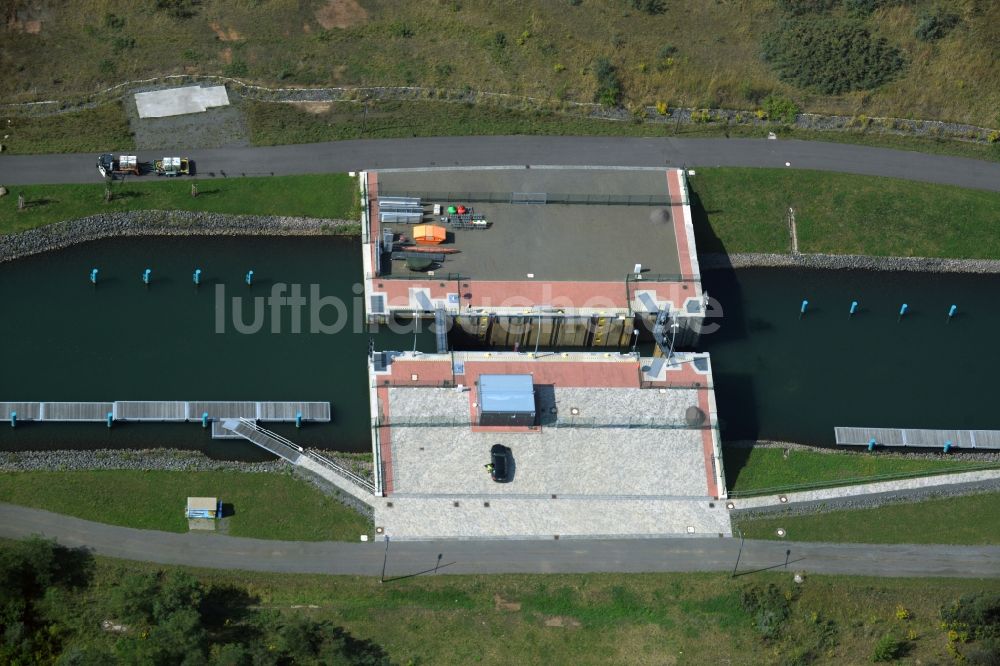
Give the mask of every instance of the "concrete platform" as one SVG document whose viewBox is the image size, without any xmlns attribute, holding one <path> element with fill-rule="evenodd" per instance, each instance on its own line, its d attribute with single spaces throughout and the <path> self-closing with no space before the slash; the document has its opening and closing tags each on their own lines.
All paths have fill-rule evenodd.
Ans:
<svg viewBox="0 0 1000 666">
<path fill-rule="evenodd" d="M 423 540 L 439 538 L 470 539 L 546 539 L 572 537 L 598 538 L 603 537 L 731 536 L 730 517 L 723 501 L 593 498 L 567 499 L 526 499 L 483 497 L 452 498 L 414 497 L 390 498 L 376 502 L 374 524 L 395 540 Z"/>
<path fill-rule="evenodd" d="M 134 95 L 138 113 L 140 118 L 157 118 L 203 112 L 210 108 L 230 105 L 225 86 L 188 86 L 177 88 L 138 93 Z"/>
</svg>

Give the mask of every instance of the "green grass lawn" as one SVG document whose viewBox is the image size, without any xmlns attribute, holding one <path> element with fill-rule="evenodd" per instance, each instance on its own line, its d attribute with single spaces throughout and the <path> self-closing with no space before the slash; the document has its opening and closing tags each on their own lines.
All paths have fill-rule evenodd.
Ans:
<svg viewBox="0 0 1000 666">
<path fill-rule="evenodd" d="M 723 453 L 727 487 L 735 495 L 787 490 L 803 485 L 832 485 L 869 480 L 890 475 L 924 474 L 996 467 L 992 465 L 959 460 L 910 458 L 896 455 L 845 452 L 823 453 L 792 449 L 785 456 L 785 449 L 765 448 L 723 447 Z"/>
<path fill-rule="evenodd" d="M 234 509 L 233 515 L 225 519 L 231 536 L 303 541 L 354 540 L 371 529 L 368 520 L 304 482 L 283 474 L 233 472 L 229 471 L 183 472 L 115 470 L 110 471 L 36 472 L 0 473 L 0 501 L 39 508 L 99 522 L 136 528 L 178 532 L 187 532 L 187 522 L 183 514 L 187 496 L 216 496 Z"/>
<path fill-rule="evenodd" d="M 911 635 L 908 646 L 910 663 L 948 663 L 946 632 L 939 627 L 939 607 L 961 596 L 981 589 L 984 581 L 953 579 L 913 579 L 810 576 L 796 588 L 789 573 L 760 573 L 731 579 L 728 573 L 533 575 L 425 575 L 379 584 L 377 578 L 271 574 L 187 569 L 208 585 L 250 590 L 260 608 L 280 614 L 301 613 L 345 627 L 354 636 L 373 640 L 386 648 L 393 663 L 404 664 L 540 664 L 660 664 L 699 665 L 709 663 L 780 665 L 799 663 L 850 664 L 870 663 L 875 642 L 885 634 Z M 789 599 L 789 615 L 776 639 L 766 641 L 757 634 L 751 616 L 741 608 L 740 599 L 743 589 L 774 583 Z M 129 573 L 166 567 L 98 558 L 96 589 L 112 586 Z M 896 617 L 899 605 L 911 611 L 908 621 Z M 444 562 L 451 560 L 445 548 Z"/>
<path fill-rule="evenodd" d="M 88 184 L 37 185 L 12 187 L 10 195 L 0 199 L 0 234 L 13 233 L 58 221 L 78 218 L 99 213 L 133 210 L 181 210 L 223 213 L 295 216 L 335 219 L 358 219 L 359 194 L 356 180 L 344 174 L 241 178 L 221 178 L 212 180 L 158 179 L 153 175 L 116 181 L 112 187 L 114 199 L 109 203 L 104 202 L 105 185 L 101 183 Z M 23 193 L 27 203 L 25 211 L 17 211 L 17 195 Z M 196 198 L 191 196 L 191 182 L 197 182 L 199 194 Z"/>
<path fill-rule="evenodd" d="M 779 539 L 775 531 L 780 527 L 786 530 L 788 540 L 870 543 L 893 543 L 995 545 L 1000 544 L 1000 493 L 988 493 L 959 497 L 943 498 L 864 509 L 829 511 L 806 515 L 744 519 L 737 520 L 736 524 L 747 538 L 764 539 Z"/>
<path fill-rule="evenodd" d="M 1000 193 L 885 178 L 812 171 L 742 168 L 704 168 L 690 179 L 697 245 L 700 252 L 789 252 L 786 212 L 789 206 L 795 208 L 800 252 L 818 253 L 965 258 L 1000 258 Z"/>
</svg>

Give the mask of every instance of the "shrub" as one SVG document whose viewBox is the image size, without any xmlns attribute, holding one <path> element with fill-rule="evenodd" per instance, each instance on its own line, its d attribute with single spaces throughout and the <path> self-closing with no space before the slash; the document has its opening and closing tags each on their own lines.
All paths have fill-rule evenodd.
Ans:
<svg viewBox="0 0 1000 666">
<path fill-rule="evenodd" d="M 765 35 L 763 42 L 763 55 L 782 79 L 798 86 L 831 95 L 878 87 L 889 80 L 902 69 L 905 63 L 899 50 L 882 38 L 873 37 L 865 26 L 858 21 L 832 18 L 787 20 L 778 30 Z"/>
<path fill-rule="evenodd" d="M 185 19 L 190 18 L 196 15 L 195 0 L 155 0 L 155 8 L 160 11 L 163 11 L 173 17 L 179 19 Z"/>
<path fill-rule="evenodd" d="M 579 6 L 582 4 L 582 0 L 568 0 L 570 5 L 573 6 Z"/>
<path fill-rule="evenodd" d="M 994 130 L 989 133 L 987 137 L 987 141 L 991 144 L 997 144 L 1000 140 L 1000 130 Z"/>
<path fill-rule="evenodd" d="M 106 13 L 104 19 L 105 28 L 106 27 L 113 30 L 121 30 L 124 26 L 126 21 L 124 17 L 120 17 L 112 13 Z"/>
<path fill-rule="evenodd" d="M 902 655 L 904 644 L 891 635 L 885 635 L 876 644 L 872 658 L 872 662 L 884 662 L 893 661 L 897 659 Z"/>
<path fill-rule="evenodd" d="M 247 63 L 241 60 L 234 60 L 233 62 L 227 65 L 224 69 L 224 74 L 229 77 L 237 77 L 246 76 L 249 70 Z"/>
<path fill-rule="evenodd" d="M 617 106 L 620 102 L 623 90 L 620 78 L 616 68 L 607 57 L 599 57 L 595 62 L 593 71 L 597 82 L 597 91 L 594 99 L 606 106 Z"/>
<path fill-rule="evenodd" d="M 666 9 L 666 4 L 665 0 L 630 0 L 630 4 L 634 9 L 642 11 L 650 15 L 657 15 L 665 13 Z"/>
<path fill-rule="evenodd" d="M 901 604 L 896 607 L 895 615 L 898 620 L 907 620 L 911 619 L 912 615 L 909 609 Z"/>
<path fill-rule="evenodd" d="M 744 589 L 741 594 L 741 606 L 751 617 L 754 626 L 762 637 L 766 639 L 772 639 L 777 638 L 784 623 L 790 615 L 790 600 L 775 584 L 768 584 L 765 588 L 754 585 Z"/>
<path fill-rule="evenodd" d="M 850 14 L 860 17 L 866 17 L 870 15 L 880 8 L 900 4 L 907 0 L 844 0 L 844 6 Z"/>
<path fill-rule="evenodd" d="M 668 109 L 668 104 L 663 101 L 658 101 L 656 104 L 656 109 L 658 114 L 662 116 L 667 115 Z"/>
<path fill-rule="evenodd" d="M 130 37 L 116 37 L 112 43 L 113 53 L 119 54 L 126 50 L 131 49 L 135 47 L 135 39 Z"/>
<path fill-rule="evenodd" d="M 921 12 L 915 32 L 915 36 L 919 39 L 926 42 L 935 41 L 944 37 L 957 26 L 961 19 L 959 15 L 939 7 L 932 11 Z"/>
<path fill-rule="evenodd" d="M 800 112 L 800 108 L 792 100 L 776 95 L 770 95 L 763 100 L 763 109 L 769 119 L 774 120 L 779 120 L 787 124 L 793 124 L 797 116 Z"/>
<path fill-rule="evenodd" d="M 822 13 L 828 11 L 838 4 L 838 0 L 779 0 L 778 5 L 779 9 L 786 13 L 796 16 L 812 13 Z"/>
<path fill-rule="evenodd" d="M 397 20 L 389 24 L 388 28 L 390 36 L 401 38 L 411 38 L 414 34 L 413 29 L 403 21 Z"/>
<path fill-rule="evenodd" d="M 941 617 L 946 628 L 960 632 L 967 631 L 973 639 L 1000 639 L 1000 594 L 994 593 L 979 592 L 963 596 L 955 602 L 941 609 Z"/>
<path fill-rule="evenodd" d="M 665 59 L 670 58 L 677 54 L 678 48 L 672 44 L 665 44 L 659 49 L 658 56 L 661 59 Z"/>
</svg>

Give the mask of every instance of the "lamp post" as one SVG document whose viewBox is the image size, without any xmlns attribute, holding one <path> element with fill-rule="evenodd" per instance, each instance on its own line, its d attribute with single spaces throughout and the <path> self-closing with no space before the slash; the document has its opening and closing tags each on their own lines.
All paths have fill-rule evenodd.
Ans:
<svg viewBox="0 0 1000 666">
<path fill-rule="evenodd" d="M 640 331 L 637 328 L 632 330 L 633 337 L 632 354 L 636 354 L 638 339 Z"/>
<path fill-rule="evenodd" d="M 381 574 L 380 579 L 380 583 L 385 583 L 385 573 L 387 562 L 387 558 L 389 547 L 389 536 L 387 533 L 385 536 L 385 547 L 383 565 Z"/>
</svg>

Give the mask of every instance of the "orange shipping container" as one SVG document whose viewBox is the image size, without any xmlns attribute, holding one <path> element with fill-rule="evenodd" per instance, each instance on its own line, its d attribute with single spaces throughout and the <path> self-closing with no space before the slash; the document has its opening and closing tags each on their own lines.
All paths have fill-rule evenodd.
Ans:
<svg viewBox="0 0 1000 666">
<path fill-rule="evenodd" d="M 437 225 L 416 225 L 413 230 L 413 238 L 417 244 L 432 245 L 443 243 L 446 239 L 447 233 L 445 228 Z"/>
</svg>

